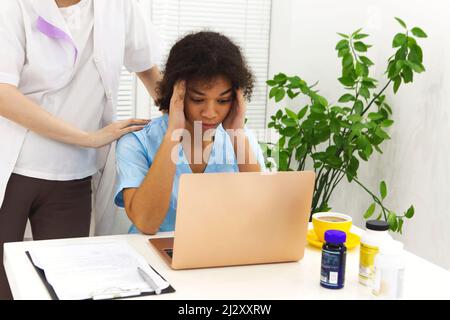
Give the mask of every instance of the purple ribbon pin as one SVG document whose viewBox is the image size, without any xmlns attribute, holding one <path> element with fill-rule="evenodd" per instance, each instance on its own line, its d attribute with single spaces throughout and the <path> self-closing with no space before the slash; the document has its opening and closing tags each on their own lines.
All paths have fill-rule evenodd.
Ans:
<svg viewBox="0 0 450 320">
<path fill-rule="evenodd" d="M 51 38 L 63 41 L 70 43 L 73 47 L 75 51 L 75 52 L 74 65 L 75 63 L 78 55 L 78 51 L 76 46 L 72 39 L 69 35 L 59 28 L 53 25 L 48 22 L 43 18 L 39 16 L 36 25 L 38 30 L 47 36 Z"/>
</svg>

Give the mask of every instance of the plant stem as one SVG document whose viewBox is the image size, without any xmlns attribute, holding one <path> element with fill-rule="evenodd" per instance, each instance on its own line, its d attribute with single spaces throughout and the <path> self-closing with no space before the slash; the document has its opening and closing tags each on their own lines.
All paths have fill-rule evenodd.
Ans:
<svg viewBox="0 0 450 320">
<path fill-rule="evenodd" d="M 328 203 L 329 200 L 335 189 L 340 182 L 345 176 L 345 174 L 342 174 L 340 177 L 338 174 L 338 176 L 335 182 L 334 182 L 330 192 L 329 193 L 328 198 L 327 196 L 326 202 Z"/>
<path fill-rule="evenodd" d="M 389 80 L 388 82 L 380 92 L 375 96 L 364 110 L 362 114 L 363 115 L 368 111 L 375 101 L 379 98 L 392 82 L 392 80 Z"/>
<path fill-rule="evenodd" d="M 373 199 L 382 209 L 385 220 L 387 221 L 387 216 L 386 211 L 390 211 L 388 209 L 384 207 L 384 206 L 376 195 L 375 195 L 360 182 L 355 178 L 351 179 L 356 182 L 359 185 L 368 193 L 371 195 Z"/>
</svg>

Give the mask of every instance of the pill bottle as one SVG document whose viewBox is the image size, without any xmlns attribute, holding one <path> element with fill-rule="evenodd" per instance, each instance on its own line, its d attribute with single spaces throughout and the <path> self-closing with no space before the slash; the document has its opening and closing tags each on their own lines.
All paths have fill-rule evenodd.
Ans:
<svg viewBox="0 0 450 320">
<path fill-rule="evenodd" d="M 345 277 L 346 255 L 347 249 L 345 245 L 346 237 L 346 232 L 335 230 L 329 230 L 325 232 L 325 242 L 322 248 L 321 276 L 320 281 L 321 286 L 330 289 L 340 289 L 344 287 Z"/>
<path fill-rule="evenodd" d="M 386 221 L 371 220 L 366 222 L 366 229 L 361 238 L 359 268 L 359 282 L 364 285 L 373 288 L 374 280 L 374 264 L 375 258 L 379 251 L 380 244 L 385 241 L 393 241 L 392 237 L 388 234 L 389 225 Z"/>
<path fill-rule="evenodd" d="M 403 296 L 403 283 L 405 268 L 403 244 L 398 241 L 391 240 L 391 241 L 384 242 L 380 245 L 379 254 L 375 257 L 374 274 L 374 284 L 372 292 L 375 295 L 385 299 L 401 299 Z"/>
</svg>

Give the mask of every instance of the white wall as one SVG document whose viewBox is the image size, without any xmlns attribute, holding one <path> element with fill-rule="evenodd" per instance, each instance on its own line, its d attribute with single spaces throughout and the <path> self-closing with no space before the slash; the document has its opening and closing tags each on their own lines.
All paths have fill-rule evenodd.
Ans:
<svg viewBox="0 0 450 320">
<path fill-rule="evenodd" d="M 413 203 L 416 209 L 416 216 L 405 224 L 403 236 L 398 237 L 409 251 L 446 268 L 450 268 L 450 187 L 448 181 L 450 177 L 450 129 L 449 118 L 450 96 L 450 54 L 449 50 L 450 42 L 450 2 L 443 0 L 424 1 L 420 0 L 273 0 L 272 37 L 271 44 L 270 77 L 279 72 L 298 75 L 312 84 L 319 79 L 321 92 L 331 102 L 335 102 L 344 91 L 336 79 L 340 76 L 340 63 L 334 50 L 335 45 L 339 39 L 335 32 L 350 33 L 361 27 L 371 35 L 369 42 L 374 45 L 367 55 L 376 63 L 372 73 L 383 85 L 387 58 L 394 52 L 391 46 L 393 36 L 402 29 L 393 17 L 400 17 L 411 27 L 418 26 L 427 32 L 429 38 L 420 42 L 424 52 L 424 64 L 428 71 L 416 77 L 414 83 L 402 88 L 395 97 L 389 90 L 388 100 L 393 107 L 395 123 L 389 132 L 393 139 L 382 144 L 383 156 L 374 155 L 369 162 L 361 167 L 358 178 L 376 192 L 381 179 L 387 181 L 389 194 L 387 201 L 388 206 L 399 213 Z M 349 185 L 345 180 L 330 202 L 334 209 L 352 215 L 357 226 L 363 226 L 363 214 L 371 202 L 369 197 L 358 186 Z M 301 105 L 302 101 L 279 104 L 294 108 Z M 268 116 L 276 109 L 274 103 L 270 102 Z"/>
</svg>

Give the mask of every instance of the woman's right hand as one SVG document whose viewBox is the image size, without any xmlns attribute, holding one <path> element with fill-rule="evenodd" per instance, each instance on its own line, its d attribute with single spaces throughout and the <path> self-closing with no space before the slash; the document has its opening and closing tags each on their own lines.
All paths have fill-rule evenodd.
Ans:
<svg viewBox="0 0 450 320">
<path fill-rule="evenodd" d="M 129 119 L 130 120 L 119 121 L 111 124 L 95 132 L 89 133 L 83 138 L 81 145 L 84 147 L 96 148 L 100 148 L 109 144 L 119 139 L 126 134 L 133 132 L 142 130 L 151 120 Z"/>
<path fill-rule="evenodd" d="M 174 87 L 173 93 L 170 104 L 169 114 L 169 118 L 168 131 L 172 133 L 177 130 L 181 129 L 185 129 L 185 124 L 184 103 L 186 91 L 186 80 L 179 80 Z"/>
</svg>

